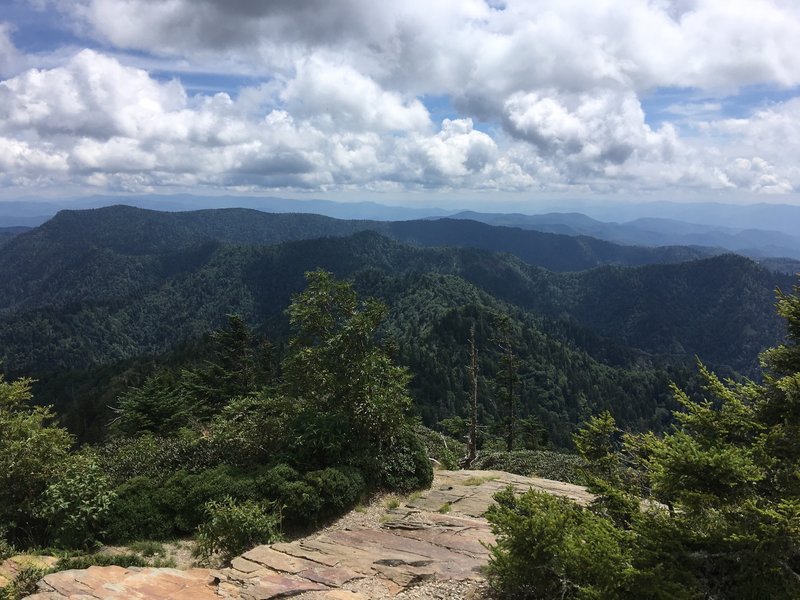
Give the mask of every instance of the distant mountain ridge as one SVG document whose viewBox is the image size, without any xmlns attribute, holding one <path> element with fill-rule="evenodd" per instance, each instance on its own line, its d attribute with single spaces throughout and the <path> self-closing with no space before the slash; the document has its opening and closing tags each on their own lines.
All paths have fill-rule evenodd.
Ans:
<svg viewBox="0 0 800 600">
<path fill-rule="evenodd" d="M 274 215 L 243 209 L 163 213 L 122 206 L 85 211 L 66 211 L 39 228 L 18 235 L 0 249 L 0 363 L 8 376 L 32 375 L 41 381 L 37 398 L 57 405 L 72 429 L 84 439 L 97 439 L 97 428 L 109 420 L 116 396 L 175 353 L 188 355 L 233 312 L 280 345 L 287 340 L 285 311 L 292 295 L 304 288 L 303 272 L 321 267 L 354 282 L 360 294 L 377 296 L 392 308 L 383 331 L 414 376 L 410 388 L 426 424 L 463 412 L 464 400 L 465 332 L 476 322 L 482 346 L 483 371 L 488 379 L 499 367 L 496 345 L 491 343 L 496 314 L 509 316 L 520 362 L 520 403 L 522 414 L 534 414 L 556 446 L 569 446 L 573 424 L 606 407 L 632 428 L 668 426 L 669 381 L 689 382 L 695 354 L 725 374 L 754 373 L 758 352 L 782 339 L 783 325 L 773 310 L 775 287 L 789 288 L 793 278 L 773 273 L 738 255 L 630 267 L 613 265 L 560 273 L 529 264 L 511 253 L 475 248 L 475 241 L 572 268 L 617 259 L 680 258 L 674 253 L 695 251 L 628 247 L 595 240 L 454 220 L 391 223 L 342 221 L 311 215 Z M 482 411 L 499 414 L 493 388 L 484 384 Z"/>
<path fill-rule="evenodd" d="M 780 232 L 757 229 L 741 229 L 692 223 L 670 219 L 645 217 L 622 223 L 598 221 L 580 213 L 552 213 L 537 215 L 493 213 L 482 213 L 471 211 L 463 211 L 451 217 L 476 220 L 485 223 L 574 236 L 589 236 L 620 244 L 646 246 L 700 246 L 712 248 L 721 248 L 756 258 L 767 257 L 784 257 L 800 259 L 800 236 Z"/>
<path fill-rule="evenodd" d="M 347 276 L 370 267 L 391 273 L 432 272 L 456 275 L 498 298 L 523 309 L 555 318 L 566 315 L 601 334 L 650 352 L 696 353 L 739 368 L 752 362 L 759 348 L 773 343 L 781 331 L 772 309 L 774 287 L 791 285 L 791 278 L 772 274 L 744 258 L 731 255 L 680 263 L 680 257 L 695 259 L 704 255 L 687 248 L 657 249 L 616 246 L 607 242 L 452 220 L 386 223 L 342 221 L 311 215 L 272 215 L 239 208 L 189 213 L 162 213 L 127 207 L 114 207 L 85 211 L 65 211 L 44 225 L 14 238 L 0 250 L 0 318 L 8 327 L 22 315 L 26 321 L 38 311 L 72 314 L 80 319 L 100 309 L 106 317 L 93 316 L 101 326 L 112 314 L 147 299 L 160 309 L 130 331 L 132 315 L 112 320 L 124 332 L 113 344 L 131 343 L 117 358 L 160 348 L 140 336 L 167 317 L 159 312 L 166 306 L 195 324 L 177 329 L 169 337 L 174 340 L 200 333 L 227 311 L 266 314 L 258 306 L 284 305 L 301 284 L 303 271 L 321 266 Z M 26 341 L 27 352 L 39 352 L 53 342 L 52 335 L 36 344 Z M 640 269 L 612 266 L 583 271 L 601 264 L 619 264 L 621 258 Z M 214 300 L 209 306 L 198 305 L 208 284 Z M 755 330 L 739 345 L 741 330 Z M 5 364 L 17 363 L 11 349 Z M 759 323 L 771 323 L 766 331 L 758 331 Z M 411 248 L 407 242 L 436 248 Z M 488 251 L 515 253 L 516 257 Z M 581 271 L 561 274 L 550 271 Z"/>
<path fill-rule="evenodd" d="M 478 220 L 485 223 L 574 236 L 583 235 L 625 245 L 654 246 L 701 246 L 737 252 L 756 258 L 800 258 L 800 207 L 784 205 L 743 206 L 708 203 L 687 204 L 663 202 L 620 204 L 597 202 L 565 202 L 558 212 L 542 211 L 543 204 L 529 204 L 532 215 L 519 212 L 499 213 L 392 206 L 371 202 L 339 202 L 327 200 L 231 196 L 200 196 L 185 194 L 177 195 L 97 196 L 59 201 L 0 201 L 0 226 L 38 226 L 62 210 L 81 210 L 123 204 L 154 210 L 180 212 L 205 209 L 246 208 L 273 213 L 317 214 L 340 219 L 386 221 L 449 218 Z"/>
</svg>

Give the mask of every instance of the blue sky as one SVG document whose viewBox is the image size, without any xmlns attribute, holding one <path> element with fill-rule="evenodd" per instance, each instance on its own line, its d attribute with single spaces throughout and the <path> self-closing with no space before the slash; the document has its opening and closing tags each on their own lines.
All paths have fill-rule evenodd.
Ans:
<svg viewBox="0 0 800 600">
<path fill-rule="evenodd" d="M 510 0 L 500 5 L 482 0 L 409 0 L 398 4 L 359 0 L 6 0 L 0 7 L 0 199 L 142 193 L 246 194 L 446 204 L 461 199 L 472 205 L 564 198 L 654 199 L 800 202 L 800 6 L 790 0 Z"/>
</svg>

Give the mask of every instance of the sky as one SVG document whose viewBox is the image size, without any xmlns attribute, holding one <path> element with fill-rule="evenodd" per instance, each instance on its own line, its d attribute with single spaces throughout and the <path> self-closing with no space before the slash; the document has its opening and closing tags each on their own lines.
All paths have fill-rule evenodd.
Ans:
<svg viewBox="0 0 800 600">
<path fill-rule="evenodd" d="M 460 199 L 487 206 L 501 199 L 660 199 L 800 203 L 800 2 L 794 0 L 297 0 L 0 0 L 0 199 L 151 193 L 239 194 L 445 204 Z"/>
</svg>

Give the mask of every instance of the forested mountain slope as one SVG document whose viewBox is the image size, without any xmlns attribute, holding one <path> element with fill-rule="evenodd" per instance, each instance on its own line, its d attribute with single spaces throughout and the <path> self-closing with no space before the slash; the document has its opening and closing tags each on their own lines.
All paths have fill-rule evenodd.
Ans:
<svg viewBox="0 0 800 600">
<path fill-rule="evenodd" d="M 532 415 L 540 425 L 542 437 L 558 445 L 568 444 L 572 426 L 602 408 L 611 408 L 627 426 L 663 428 L 670 405 L 668 381 L 686 381 L 695 354 L 730 373 L 753 373 L 758 352 L 781 338 L 783 329 L 773 310 L 775 287 L 789 288 L 792 278 L 771 273 L 745 258 L 729 255 L 682 263 L 633 267 L 607 266 L 582 272 L 556 273 L 528 264 L 514 256 L 473 248 L 408 246 L 368 230 L 346 237 L 330 237 L 265 245 L 288 236 L 316 235 L 331 223 L 357 228 L 359 224 L 316 217 L 303 230 L 304 215 L 266 215 L 273 229 L 258 229 L 249 211 L 208 211 L 175 215 L 128 209 L 63 213 L 46 225 L 15 238 L 0 254 L 0 340 L 4 370 L 12 375 L 34 374 L 48 381 L 42 400 L 54 401 L 71 416 L 73 430 L 95 428 L 117 393 L 169 358 L 178 345 L 190 357 L 197 340 L 224 323 L 226 314 L 237 313 L 279 345 L 287 332 L 283 310 L 304 284 L 303 272 L 320 267 L 354 280 L 360 293 L 378 296 L 392 308 L 384 333 L 414 376 L 411 386 L 419 410 L 429 424 L 463 412 L 465 399 L 466 335 L 471 322 L 478 324 L 482 374 L 482 410 L 487 423 L 502 412 L 498 379 L 502 360 L 498 347 L 498 315 L 508 316 L 507 334 L 518 357 L 520 415 Z M 401 234 L 427 244 L 436 230 L 397 224 Z M 439 222 L 452 232 L 470 222 Z"/>
<path fill-rule="evenodd" d="M 621 246 L 589 238 L 577 238 L 455 220 L 390 222 L 346 221 L 308 214 L 271 214 L 245 209 L 225 209 L 175 213 L 160 212 L 121 206 L 83 211 L 63 211 L 41 226 L 15 238 L 0 255 L 0 304 L 0 310 L 19 304 L 28 306 L 71 301 L 69 294 L 53 298 L 52 282 L 56 288 L 71 287 L 82 297 L 92 284 L 65 280 L 60 285 L 57 278 L 79 267 L 93 280 L 110 274 L 110 285 L 124 293 L 126 282 L 154 276 L 166 276 L 203 260 L 203 254 L 211 241 L 238 245 L 272 245 L 288 241 L 333 236 L 347 236 L 359 231 L 372 230 L 401 241 L 426 246 L 478 247 L 493 251 L 511 253 L 530 264 L 556 271 L 582 270 L 603 264 L 634 265 L 677 262 L 709 255 L 707 250 L 690 248 L 645 248 Z"/>
<path fill-rule="evenodd" d="M 754 364 L 756 352 L 777 340 L 782 327 L 771 311 L 773 288 L 791 283 L 789 277 L 772 274 L 741 257 L 727 256 L 672 265 L 651 265 L 635 269 L 612 267 L 578 273 L 558 274 L 531 266 L 511 256 L 466 248 L 414 248 L 365 231 L 352 237 L 293 242 L 274 246 L 230 245 L 212 241 L 189 243 L 193 230 L 187 226 L 184 234 L 161 231 L 148 242 L 156 227 L 149 226 L 135 244 L 126 244 L 107 227 L 92 240 L 88 236 L 50 239 L 46 231 L 61 224 L 56 223 L 15 238 L 0 255 L 0 314 L 5 366 L 10 369 L 79 366 L 167 350 L 178 340 L 198 335 L 219 323 L 226 312 L 239 312 L 256 321 L 278 315 L 301 285 L 303 271 L 323 267 L 342 277 L 368 268 L 392 273 L 433 272 L 457 275 L 501 300 L 537 314 L 574 321 L 598 333 L 648 352 L 695 355 L 745 371 Z"/>
</svg>

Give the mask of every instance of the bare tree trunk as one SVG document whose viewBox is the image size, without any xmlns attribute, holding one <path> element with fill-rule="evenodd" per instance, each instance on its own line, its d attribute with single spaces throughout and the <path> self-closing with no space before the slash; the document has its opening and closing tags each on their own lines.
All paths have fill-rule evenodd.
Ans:
<svg viewBox="0 0 800 600">
<path fill-rule="evenodd" d="M 469 375 L 471 388 L 470 391 L 470 401 L 471 407 L 469 429 L 467 444 L 468 444 L 467 455 L 461 460 L 461 468 L 469 468 L 475 460 L 477 453 L 477 407 L 478 385 L 478 374 L 477 349 L 475 339 L 475 326 L 473 322 L 470 329 L 470 358 Z"/>
<path fill-rule="evenodd" d="M 513 448 L 515 435 L 515 417 L 514 386 L 516 374 L 515 371 L 513 349 L 509 341 L 507 348 L 507 375 L 508 379 L 507 383 L 508 393 L 508 413 L 507 436 L 506 443 L 508 452 L 512 452 Z"/>
</svg>

